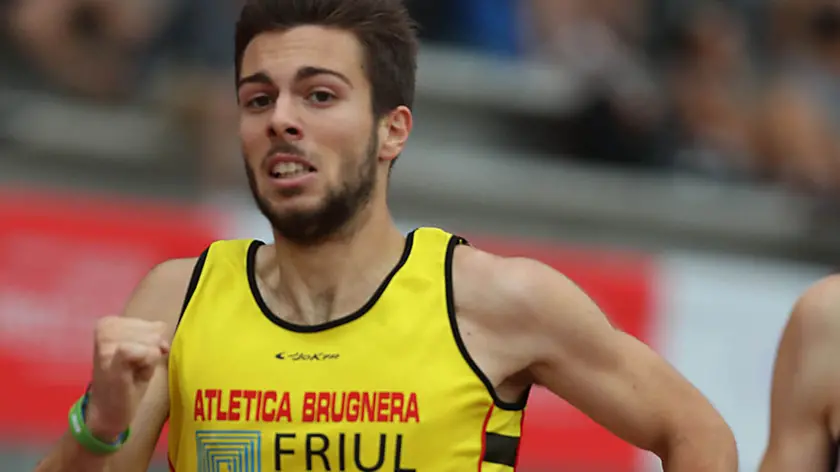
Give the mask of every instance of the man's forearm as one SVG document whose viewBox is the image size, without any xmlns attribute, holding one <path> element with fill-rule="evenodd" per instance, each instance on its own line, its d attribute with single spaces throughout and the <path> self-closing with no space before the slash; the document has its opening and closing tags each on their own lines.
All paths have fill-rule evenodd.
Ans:
<svg viewBox="0 0 840 472">
<path fill-rule="evenodd" d="M 47 457 L 36 466 L 35 472 L 109 472 L 108 464 L 109 457 L 98 456 L 94 455 L 82 448 L 74 438 L 67 432 L 61 439 L 59 443 Z"/>
<path fill-rule="evenodd" d="M 697 431 L 676 435 L 667 447 L 663 453 L 659 454 L 665 472 L 738 472 L 738 454 L 735 440 L 730 429 L 725 425 L 705 429 L 701 432 Z"/>
</svg>

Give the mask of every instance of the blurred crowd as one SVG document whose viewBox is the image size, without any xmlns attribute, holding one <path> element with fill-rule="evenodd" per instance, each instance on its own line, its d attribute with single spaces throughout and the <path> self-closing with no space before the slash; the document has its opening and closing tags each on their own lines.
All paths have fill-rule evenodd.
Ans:
<svg viewBox="0 0 840 472">
<path fill-rule="evenodd" d="M 696 173 L 720 179 L 778 183 L 794 191 L 828 196 L 840 191 L 840 0 L 407 0 L 427 43 L 460 48 L 513 60 L 550 62 L 584 78 L 587 100 L 573 111 L 552 117 L 511 117 L 529 145 L 551 153 L 615 165 Z M 205 158 L 208 182 L 224 185 L 230 153 L 237 151 L 229 136 L 235 119 L 232 86 L 232 30 L 238 0 L 0 0 L 6 22 L 0 50 L 3 83 L 16 87 L 39 88 L 72 97 L 105 103 L 154 100 L 188 129 Z"/>
<path fill-rule="evenodd" d="M 416 9 L 428 40 L 456 43 L 493 53 L 553 62 L 586 78 L 585 83 L 596 89 L 584 107 L 554 123 L 528 124 L 529 131 L 543 128 L 547 146 L 584 158 L 638 166 L 678 169 L 722 178 L 779 182 L 793 190 L 825 195 L 840 190 L 840 4 L 835 0 L 695 1 L 647 0 L 490 0 L 416 1 Z M 557 143 L 557 129 L 565 129 L 567 138 Z"/>
</svg>

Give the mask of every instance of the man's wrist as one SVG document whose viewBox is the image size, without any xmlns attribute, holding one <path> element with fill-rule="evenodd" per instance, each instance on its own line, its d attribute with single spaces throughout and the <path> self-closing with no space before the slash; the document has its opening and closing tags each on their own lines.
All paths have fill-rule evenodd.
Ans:
<svg viewBox="0 0 840 472">
<path fill-rule="evenodd" d="M 128 426 L 111 424 L 108 420 L 101 415 L 100 411 L 92 401 L 83 407 L 84 419 L 86 427 L 95 438 L 105 443 L 112 444 L 119 442 L 121 437 L 125 432 Z"/>
</svg>

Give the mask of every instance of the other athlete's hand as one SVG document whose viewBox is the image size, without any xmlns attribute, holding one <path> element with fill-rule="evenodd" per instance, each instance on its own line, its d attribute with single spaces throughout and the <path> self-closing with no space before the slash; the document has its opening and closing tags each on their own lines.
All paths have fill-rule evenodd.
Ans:
<svg viewBox="0 0 840 472">
<path fill-rule="evenodd" d="M 169 343 L 165 336 L 166 324 L 162 322 L 153 322 L 134 318 L 118 317 L 105 317 L 98 321 L 95 331 L 93 380 L 87 412 L 86 423 L 93 434 L 98 438 L 107 442 L 114 440 L 128 427 L 133 419 L 137 406 L 144 393 L 155 370 L 166 361 L 169 350 Z"/>
</svg>

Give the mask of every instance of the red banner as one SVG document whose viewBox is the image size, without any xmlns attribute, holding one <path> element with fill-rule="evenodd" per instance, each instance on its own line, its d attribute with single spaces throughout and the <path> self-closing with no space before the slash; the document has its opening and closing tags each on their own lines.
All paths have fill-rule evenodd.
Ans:
<svg viewBox="0 0 840 472">
<path fill-rule="evenodd" d="M 62 194 L 0 192 L 0 370 L 11 383 L 0 388 L 0 435 L 14 435 L 15 440 L 32 439 L 41 442 L 52 434 L 59 435 L 66 427 L 66 410 L 81 393 L 90 376 L 91 338 L 94 321 L 103 315 L 118 314 L 137 282 L 155 265 L 169 258 L 196 256 L 215 238 L 213 219 L 194 210 L 121 200 L 93 199 Z"/>
<path fill-rule="evenodd" d="M 654 263 L 649 257 L 619 252 L 562 249 L 558 247 L 533 243 L 489 241 L 477 239 L 470 242 L 484 250 L 506 256 L 521 256 L 540 260 L 563 273 L 583 289 L 601 308 L 618 327 L 644 341 L 649 341 L 654 321 Z M 531 395 L 526 412 L 520 463 L 524 470 L 554 470 L 559 466 L 573 470 L 627 472 L 637 470 L 639 454 L 635 448 L 624 442 L 566 403 L 543 389 L 536 389 Z"/>
</svg>

